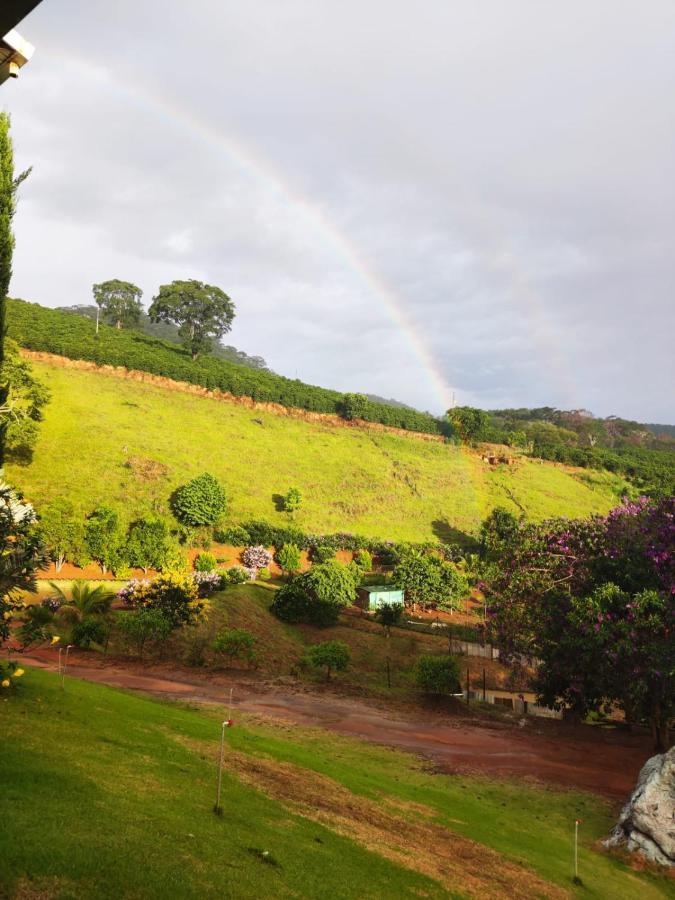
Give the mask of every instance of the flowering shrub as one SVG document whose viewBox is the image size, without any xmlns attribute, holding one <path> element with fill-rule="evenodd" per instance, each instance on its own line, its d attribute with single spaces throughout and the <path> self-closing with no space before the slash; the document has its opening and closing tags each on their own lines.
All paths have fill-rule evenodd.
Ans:
<svg viewBox="0 0 675 900">
<path fill-rule="evenodd" d="M 199 587 L 193 576 L 172 572 L 162 574 L 151 580 L 133 580 L 117 594 L 132 609 L 158 609 L 174 627 L 192 623 L 206 612 L 207 603 L 204 597 L 200 597 Z"/>
<path fill-rule="evenodd" d="M 56 613 L 60 608 L 62 604 L 62 599 L 57 596 L 50 596 L 42 599 L 41 603 L 41 607 L 48 610 L 53 613 Z"/>
<path fill-rule="evenodd" d="M 272 553 L 261 545 L 246 548 L 242 554 L 242 560 L 246 568 L 256 570 L 264 568 L 269 568 L 272 562 Z"/>
<path fill-rule="evenodd" d="M 197 586 L 200 597 L 207 597 L 223 588 L 226 581 L 226 576 L 222 573 L 212 571 L 204 572 L 197 571 L 193 575 L 193 579 Z"/>
<path fill-rule="evenodd" d="M 18 666 L 17 662 L 11 661 L 0 662 L 0 689 L 6 690 L 14 686 L 17 680 L 21 678 L 24 674 L 24 670 Z"/>
</svg>

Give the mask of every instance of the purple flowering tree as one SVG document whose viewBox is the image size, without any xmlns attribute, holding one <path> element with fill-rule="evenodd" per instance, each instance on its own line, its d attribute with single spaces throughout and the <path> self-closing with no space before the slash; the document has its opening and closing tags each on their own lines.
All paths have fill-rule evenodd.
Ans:
<svg viewBox="0 0 675 900">
<path fill-rule="evenodd" d="M 605 516 L 582 520 L 558 520 L 522 527 L 513 542 L 502 548 L 495 575 L 486 586 L 491 637 L 500 648 L 503 659 L 514 667 L 533 666 L 533 688 L 542 702 L 558 708 L 567 707 L 579 716 L 616 705 L 623 710 L 629 722 L 647 721 L 651 725 L 657 748 L 667 747 L 669 727 L 675 714 L 674 564 L 675 528 L 675 497 L 652 501 L 645 498 L 627 503 Z"/>
<path fill-rule="evenodd" d="M 253 578 L 258 570 L 263 568 L 267 568 L 271 565 L 273 558 L 272 553 L 262 545 L 247 547 L 242 554 L 242 560 L 245 568 L 250 571 L 253 571 Z"/>
</svg>

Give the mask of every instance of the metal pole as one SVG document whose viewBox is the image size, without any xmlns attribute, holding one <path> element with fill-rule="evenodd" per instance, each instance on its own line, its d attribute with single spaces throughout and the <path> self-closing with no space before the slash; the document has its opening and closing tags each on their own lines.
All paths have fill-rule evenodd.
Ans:
<svg viewBox="0 0 675 900">
<path fill-rule="evenodd" d="M 468 707 L 469 703 L 469 694 L 470 684 L 469 669 L 467 665 L 466 672 L 466 683 L 467 687 L 466 690 L 466 704 Z"/>
<path fill-rule="evenodd" d="M 217 815 L 222 815 L 221 799 L 222 781 L 222 772 L 224 759 L 225 729 L 232 725 L 231 714 L 232 694 L 233 690 L 231 687 L 229 697 L 228 717 L 222 722 L 221 731 L 220 749 L 218 770 L 217 787 L 217 793 L 216 802 L 214 806 L 214 813 Z"/>
</svg>

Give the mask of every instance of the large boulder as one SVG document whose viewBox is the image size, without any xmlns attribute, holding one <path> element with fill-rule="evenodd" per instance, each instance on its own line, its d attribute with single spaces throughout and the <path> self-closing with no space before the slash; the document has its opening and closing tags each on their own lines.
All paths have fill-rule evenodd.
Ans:
<svg viewBox="0 0 675 900">
<path fill-rule="evenodd" d="M 637 786 L 621 812 L 618 823 L 605 843 L 608 847 L 625 845 L 628 850 L 641 853 L 646 858 L 657 863 L 670 866 L 675 865 L 675 746 L 666 753 L 652 757 L 644 765 L 639 775 Z"/>
</svg>

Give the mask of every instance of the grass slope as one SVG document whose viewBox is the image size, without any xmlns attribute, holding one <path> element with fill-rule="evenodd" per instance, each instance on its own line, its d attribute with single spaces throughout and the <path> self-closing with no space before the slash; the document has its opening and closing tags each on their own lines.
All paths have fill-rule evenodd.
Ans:
<svg viewBox="0 0 675 900">
<path fill-rule="evenodd" d="M 428 443 L 414 438 L 287 417 L 98 373 L 35 363 L 35 371 L 52 392 L 33 460 L 29 466 L 7 465 L 8 478 L 38 505 L 64 493 L 86 513 L 99 502 L 112 502 L 127 516 L 168 509 L 167 499 L 175 487 L 207 469 L 223 481 L 231 497 L 231 521 L 259 518 L 287 523 L 287 515 L 277 510 L 273 497 L 296 485 L 304 494 L 304 504 L 295 521 L 304 530 L 320 532 L 350 530 L 367 536 L 406 540 L 453 539 L 453 529 L 475 533 L 482 518 L 497 504 L 518 512 L 522 507 L 533 520 L 555 515 L 580 516 L 606 511 L 617 502 L 616 490 L 623 482 L 608 474 L 583 471 L 582 478 L 561 467 L 525 459 L 516 469 L 487 467 L 476 455 L 448 444 Z M 126 465 L 134 456 L 156 460 L 168 467 L 167 475 L 150 481 Z"/>
<path fill-rule="evenodd" d="M 212 815 L 220 709 L 199 710 L 151 700 L 69 678 L 63 691 L 56 675 L 29 669 L 19 690 L 0 705 L 0 727 L 4 736 L 0 753 L 0 815 L 5 826 L 0 866 L 3 896 L 80 897 L 354 897 L 565 896 L 567 891 L 584 897 L 655 898 L 667 896 L 666 879 L 631 872 L 620 862 L 596 851 L 596 841 L 611 824 L 606 807 L 594 797 L 478 778 L 429 775 L 414 757 L 313 730 L 270 726 L 244 719 L 227 732 L 222 819 Z M 580 864 L 584 888 L 571 884 L 570 830 L 575 817 L 584 819 Z"/>
</svg>

